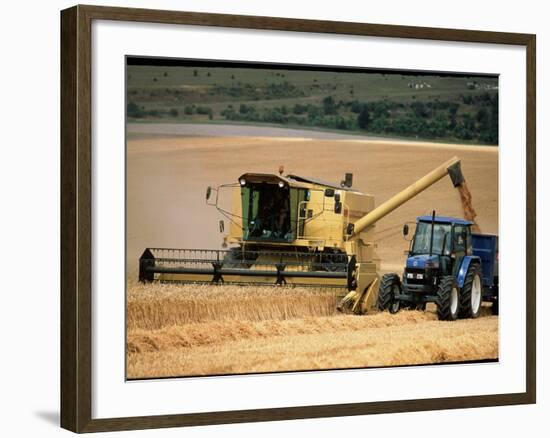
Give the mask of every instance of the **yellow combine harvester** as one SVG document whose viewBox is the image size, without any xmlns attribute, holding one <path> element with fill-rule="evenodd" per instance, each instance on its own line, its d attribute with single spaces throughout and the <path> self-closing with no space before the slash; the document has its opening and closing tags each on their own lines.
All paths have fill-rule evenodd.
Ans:
<svg viewBox="0 0 550 438">
<path fill-rule="evenodd" d="M 352 175 L 348 173 L 339 186 L 314 179 L 292 175 L 272 174 L 247 173 L 239 177 L 237 183 L 207 188 L 206 201 L 230 220 L 229 232 L 224 238 L 224 250 L 147 248 L 141 256 L 139 264 L 139 280 L 143 282 L 153 281 L 191 283 L 286 285 L 342 288 L 348 293 L 341 303 L 342 308 L 361 314 L 376 304 L 378 289 L 379 268 L 374 249 L 374 230 L 376 222 L 448 174 L 455 188 L 463 182 L 459 158 L 453 157 L 375 209 L 373 195 L 362 193 L 352 188 Z M 220 192 L 223 188 L 232 191 L 232 211 L 226 211 L 220 205 Z M 220 230 L 224 231 L 224 223 L 220 220 Z"/>
</svg>

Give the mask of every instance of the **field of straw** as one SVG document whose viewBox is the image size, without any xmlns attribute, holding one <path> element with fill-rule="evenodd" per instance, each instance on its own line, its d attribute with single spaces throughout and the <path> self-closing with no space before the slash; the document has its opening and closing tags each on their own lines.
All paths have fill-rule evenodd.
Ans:
<svg viewBox="0 0 550 438">
<path fill-rule="evenodd" d="M 484 308 L 483 316 L 476 320 L 464 320 L 450 323 L 438 321 L 433 308 L 425 312 L 403 311 L 393 316 L 385 312 L 364 316 L 342 315 L 336 311 L 337 296 L 335 292 L 292 288 L 219 286 L 143 285 L 132 282 L 128 288 L 127 335 L 127 375 L 129 379 L 155 377 L 205 375 L 402 365 L 493 359 L 498 357 L 498 318 L 490 315 L 490 308 Z"/>
</svg>

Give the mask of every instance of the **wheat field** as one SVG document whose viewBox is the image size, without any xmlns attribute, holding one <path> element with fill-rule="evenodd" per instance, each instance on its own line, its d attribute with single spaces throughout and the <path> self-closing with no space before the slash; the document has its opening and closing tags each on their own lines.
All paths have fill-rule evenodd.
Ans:
<svg viewBox="0 0 550 438">
<path fill-rule="evenodd" d="M 498 148 L 490 147 L 372 139 L 297 138 L 293 136 L 273 137 L 254 137 L 246 127 L 240 127 L 241 136 L 198 136 L 185 130 L 187 125 L 178 125 L 179 135 L 173 135 L 149 124 L 140 126 L 140 135 L 129 136 L 127 143 L 127 277 L 130 281 L 127 292 L 127 378 L 205 375 L 451 362 L 498 358 L 498 320 L 487 308 L 480 319 L 439 322 L 431 305 L 427 312 L 403 311 L 396 315 L 373 313 L 366 316 L 340 315 L 336 309 L 338 295 L 332 290 L 220 286 L 142 285 L 136 283 L 138 260 L 145 247 L 192 248 L 220 248 L 219 212 L 204 202 L 205 187 L 234 182 L 245 172 L 274 173 L 283 164 L 287 172 L 337 182 L 348 172 L 354 173 L 354 188 L 374 195 L 377 206 L 453 156 L 459 156 L 470 193 L 460 192 L 445 178 L 376 223 L 376 253 L 388 271 L 401 273 L 409 243 L 401 234 L 403 224 L 436 210 L 438 215 L 463 217 L 465 205 L 483 232 L 498 233 Z"/>
<path fill-rule="evenodd" d="M 176 325 L 229 320 L 249 321 L 280 320 L 319 316 L 330 316 L 337 313 L 336 307 L 340 293 L 330 289 L 320 290 L 305 288 L 233 286 L 162 284 L 142 284 L 129 279 L 127 301 L 127 326 L 129 330 L 137 329 L 154 330 Z"/>
<path fill-rule="evenodd" d="M 484 308 L 483 318 L 450 322 L 438 321 L 432 308 L 425 312 L 403 311 L 395 315 L 387 313 L 373 313 L 367 316 L 343 315 L 336 311 L 337 293 L 329 290 L 319 291 L 303 288 L 149 284 L 129 283 L 127 298 L 127 377 L 131 379 L 160 377 L 227 374 L 404 365 L 494 359 L 498 358 L 498 317 L 490 316 L 490 309 Z"/>
</svg>

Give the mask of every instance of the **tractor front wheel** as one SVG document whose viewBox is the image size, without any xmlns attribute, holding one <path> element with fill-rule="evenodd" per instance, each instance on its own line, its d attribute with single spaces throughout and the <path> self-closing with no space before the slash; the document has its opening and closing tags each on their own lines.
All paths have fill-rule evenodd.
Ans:
<svg viewBox="0 0 550 438">
<path fill-rule="evenodd" d="M 399 277 L 395 274 L 385 274 L 382 278 L 379 289 L 378 300 L 378 308 L 382 311 L 387 310 L 393 314 L 397 313 L 400 309 L 400 301 L 395 297 L 401 292 L 401 285 Z"/>
<path fill-rule="evenodd" d="M 479 265 L 475 264 L 471 264 L 468 269 L 462 290 L 461 289 L 460 299 L 459 318 L 476 318 L 480 315 L 482 299 L 482 280 Z"/>
<path fill-rule="evenodd" d="M 452 321 L 456 320 L 458 318 L 459 308 L 459 292 L 454 276 L 445 276 L 441 278 L 437 294 L 437 312 L 439 320 Z"/>
</svg>

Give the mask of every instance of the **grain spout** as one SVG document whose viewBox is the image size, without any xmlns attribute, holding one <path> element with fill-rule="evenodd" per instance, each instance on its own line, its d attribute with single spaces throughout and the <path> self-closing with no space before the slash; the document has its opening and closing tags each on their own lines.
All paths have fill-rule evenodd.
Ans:
<svg viewBox="0 0 550 438">
<path fill-rule="evenodd" d="M 461 201 L 464 217 L 467 220 L 473 223 L 472 227 L 472 231 L 476 233 L 480 233 L 482 231 L 476 221 L 477 214 L 473 206 L 471 193 L 467 185 L 466 181 L 464 181 L 457 186 Z"/>
</svg>

